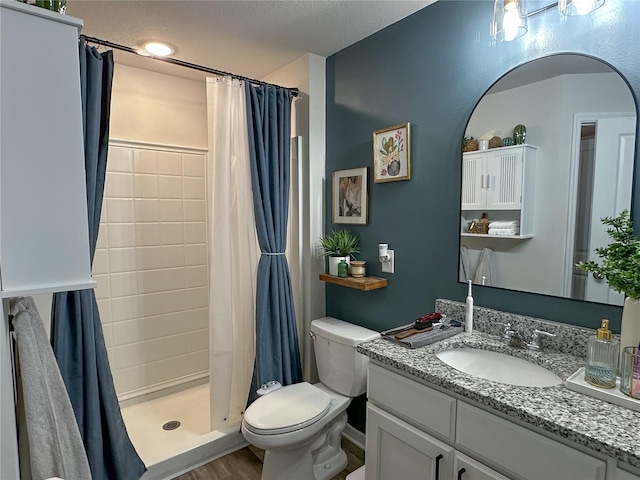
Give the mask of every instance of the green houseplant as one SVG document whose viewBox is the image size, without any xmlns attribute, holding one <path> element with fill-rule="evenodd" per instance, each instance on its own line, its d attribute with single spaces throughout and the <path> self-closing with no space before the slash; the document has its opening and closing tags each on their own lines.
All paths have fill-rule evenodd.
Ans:
<svg viewBox="0 0 640 480">
<path fill-rule="evenodd" d="M 635 236 L 629 210 L 623 210 L 617 217 L 605 217 L 601 219 L 602 224 L 609 226 L 606 233 L 612 241 L 605 247 L 599 247 L 595 249 L 596 254 L 603 260 L 601 266 L 594 261 L 580 262 L 576 264 L 577 268 L 593 273 L 597 277 L 604 278 L 615 291 L 624 293 L 628 297 L 635 299 L 640 299 L 640 240 Z"/>
<path fill-rule="evenodd" d="M 608 225 L 607 234 L 611 241 L 607 246 L 595 248 L 595 252 L 602 261 L 601 264 L 591 261 L 577 263 L 576 267 L 591 273 L 600 278 L 604 278 L 612 289 L 618 292 L 624 293 L 626 297 L 624 303 L 620 336 L 621 348 L 628 346 L 637 346 L 640 339 L 640 240 L 635 236 L 629 211 L 625 209 L 617 217 L 605 217 L 601 219 L 602 224 Z"/>
<path fill-rule="evenodd" d="M 320 237 L 320 247 L 322 251 L 322 257 L 329 257 L 329 273 L 332 275 L 337 275 L 337 267 L 339 262 L 343 259 L 349 264 L 351 259 L 356 257 L 353 255 L 360 252 L 359 247 L 360 238 L 358 234 L 346 229 L 340 229 L 338 230 L 333 230 L 328 234 Z"/>
</svg>

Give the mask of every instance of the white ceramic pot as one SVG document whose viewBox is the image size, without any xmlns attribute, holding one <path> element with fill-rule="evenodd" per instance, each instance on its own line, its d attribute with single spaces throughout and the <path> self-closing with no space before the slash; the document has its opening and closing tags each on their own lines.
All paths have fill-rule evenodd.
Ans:
<svg viewBox="0 0 640 480">
<path fill-rule="evenodd" d="M 350 257 L 348 256 L 341 257 L 337 256 L 329 256 L 328 258 L 329 270 L 329 274 L 332 275 L 337 276 L 338 274 L 338 265 L 343 258 L 347 264 L 350 264 Z"/>
<path fill-rule="evenodd" d="M 627 346 L 637 346 L 640 341 L 640 300 L 627 297 L 625 299 L 622 316 L 620 340 L 620 351 Z"/>
</svg>

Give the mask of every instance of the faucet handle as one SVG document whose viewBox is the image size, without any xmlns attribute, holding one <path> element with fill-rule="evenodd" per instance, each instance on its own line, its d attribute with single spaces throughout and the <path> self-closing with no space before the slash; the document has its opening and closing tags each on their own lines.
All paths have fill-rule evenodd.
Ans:
<svg viewBox="0 0 640 480">
<path fill-rule="evenodd" d="M 534 329 L 531 339 L 530 343 L 527 343 L 527 349 L 532 350 L 539 351 L 541 347 L 540 342 L 540 336 L 556 337 L 556 334 L 554 334 L 536 329 Z"/>
<path fill-rule="evenodd" d="M 511 325 L 510 323 L 506 323 L 502 325 L 504 326 L 503 334 L 503 339 L 509 339 L 514 330 L 511 329 Z"/>
</svg>

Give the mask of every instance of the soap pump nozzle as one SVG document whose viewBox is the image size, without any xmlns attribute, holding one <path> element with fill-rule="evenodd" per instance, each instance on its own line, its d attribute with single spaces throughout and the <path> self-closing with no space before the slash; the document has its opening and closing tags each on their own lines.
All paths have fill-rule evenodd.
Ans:
<svg viewBox="0 0 640 480">
<path fill-rule="evenodd" d="M 611 338 L 612 333 L 611 332 L 608 328 L 609 320 L 607 319 L 602 319 L 601 323 L 601 327 L 597 330 L 597 338 L 601 340 L 610 340 Z"/>
</svg>

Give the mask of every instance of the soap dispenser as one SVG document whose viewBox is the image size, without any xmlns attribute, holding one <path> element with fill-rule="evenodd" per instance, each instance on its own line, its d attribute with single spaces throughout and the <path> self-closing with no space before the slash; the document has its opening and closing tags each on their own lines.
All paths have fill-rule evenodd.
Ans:
<svg viewBox="0 0 640 480">
<path fill-rule="evenodd" d="M 609 320 L 603 319 L 600 327 L 595 336 L 589 337 L 587 347 L 587 357 L 585 369 L 585 381 L 595 386 L 603 388 L 615 388 L 618 366 L 619 346 L 619 342 L 611 338 L 611 332 L 608 328 Z"/>
</svg>

